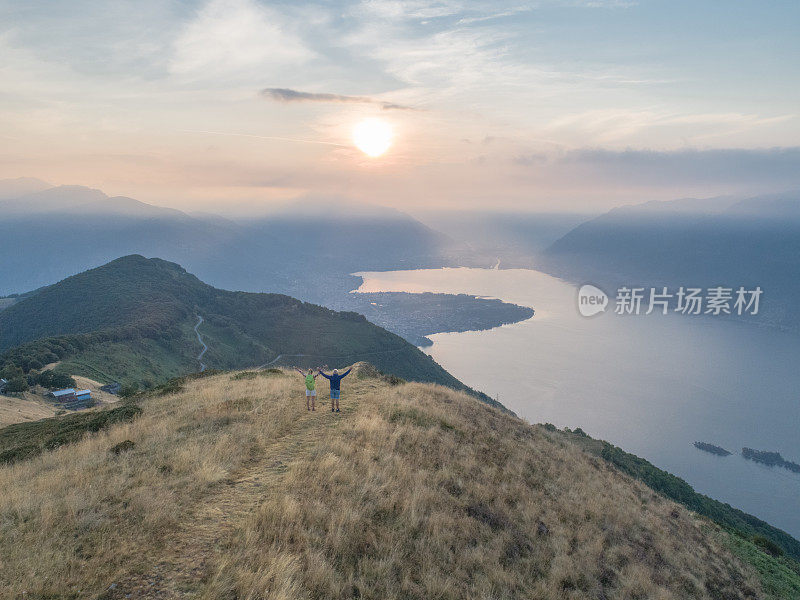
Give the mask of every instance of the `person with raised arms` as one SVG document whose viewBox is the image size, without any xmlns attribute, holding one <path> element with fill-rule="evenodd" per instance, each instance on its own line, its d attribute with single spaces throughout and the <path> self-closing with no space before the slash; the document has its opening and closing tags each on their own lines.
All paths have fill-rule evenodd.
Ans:
<svg viewBox="0 0 800 600">
<path fill-rule="evenodd" d="M 315 404 L 317 393 L 315 387 L 315 380 L 317 376 L 313 374 L 313 369 L 309 368 L 306 374 L 298 368 L 294 369 L 305 377 L 307 411 L 315 411 Z"/>
<path fill-rule="evenodd" d="M 340 392 L 340 381 L 352 371 L 352 367 L 340 375 L 337 369 L 334 369 L 332 374 L 328 375 L 320 369 L 318 373 L 330 381 L 331 412 L 340 412 L 339 406 Z"/>
</svg>

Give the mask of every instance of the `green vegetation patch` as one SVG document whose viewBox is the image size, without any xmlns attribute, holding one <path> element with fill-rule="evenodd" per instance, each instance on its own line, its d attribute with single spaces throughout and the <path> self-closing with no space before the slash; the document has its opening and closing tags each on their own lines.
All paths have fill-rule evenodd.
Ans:
<svg viewBox="0 0 800 600">
<path fill-rule="evenodd" d="M 166 378 L 177 376 L 198 368 L 193 346 L 182 339 L 160 340 L 139 338 L 125 341 L 100 343 L 87 348 L 78 354 L 64 360 L 55 370 L 83 376 L 105 383 L 119 381 L 124 384 L 134 384 L 143 388 L 149 388 L 159 383 L 163 383 Z"/>
<path fill-rule="evenodd" d="M 258 372 L 252 371 L 246 371 L 240 372 L 235 374 L 231 376 L 231 380 L 235 381 L 244 380 L 249 380 L 254 379 L 258 377 Z"/>
<path fill-rule="evenodd" d="M 185 384 L 192 381 L 221 374 L 222 371 L 214 369 L 207 369 L 207 370 L 173 378 L 162 384 L 154 388 L 153 392 L 157 395 L 161 396 L 180 392 L 185 389 Z"/>
<path fill-rule="evenodd" d="M 710 519 L 726 529 L 734 532 L 748 540 L 758 540 L 762 548 L 768 549 L 775 554 L 784 552 L 792 559 L 790 564 L 796 564 L 800 557 L 800 542 L 787 533 L 754 516 L 697 492 L 684 480 L 668 472 L 658 468 L 648 461 L 602 440 L 593 439 L 577 428 L 574 432 L 567 430 L 559 433 L 589 452 L 601 457 L 621 471 L 637 479 L 655 491 L 699 514 Z M 556 431 L 555 427 L 549 424 L 541 426 L 549 431 Z"/>
<path fill-rule="evenodd" d="M 140 407 L 132 403 L 126 403 L 121 406 L 107 410 L 80 413 L 59 417 L 48 418 L 33 422 L 13 424 L 0 429 L 0 464 L 7 464 L 34 457 L 42 453 L 79 440 L 87 433 L 97 432 L 114 424 L 133 420 L 143 411 Z"/>
<path fill-rule="evenodd" d="M 23 392 L 36 385 L 40 385 L 45 388 L 52 389 L 76 387 L 76 383 L 74 379 L 67 374 L 55 371 L 51 369 L 40 371 L 32 370 L 25 374 L 21 368 L 13 364 L 8 364 L 0 367 L 0 376 L 8 381 L 5 391 L 13 393 Z"/>
<path fill-rule="evenodd" d="M 764 551 L 758 544 L 743 538 L 739 535 L 733 534 L 729 536 L 728 546 L 732 552 L 755 569 L 759 576 L 764 592 L 771 598 L 777 599 L 800 598 L 800 564 L 784 557 L 775 557 Z"/>
<path fill-rule="evenodd" d="M 261 377 L 270 377 L 276 375 L 283 375 L 283 370 L 276 368 L 269 368 L 269 369 L 257 371 L 245 371 L 237 373 L 231 376 L 231 381 L 249 380 Z"/>
<path fill-rule="evenodd" d="M 613 464 L 622 471 L 640 480 L 654 490 L 725 527 L 740 531 L 750 538 L 760 536 L 774 543 L 795 559 L 800 559 L 800 542 L 785 532 L 749 514 L 697 492 L 684 480 L 656 467 L 646 460 L 624 451 L 604 441 L 604 446 L 600 454 L 602 458 Z"/>
</svg>

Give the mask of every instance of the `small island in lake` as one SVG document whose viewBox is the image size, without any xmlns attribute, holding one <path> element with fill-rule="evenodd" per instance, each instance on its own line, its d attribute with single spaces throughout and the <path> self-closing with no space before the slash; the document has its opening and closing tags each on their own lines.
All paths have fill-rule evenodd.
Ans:
<svg viewBox="0 0 800 600">
<path fill-rule="evenodd" d="M 704 442 L 694 442 L 694 446 L 698 449 L 718 456 L 728 456 L 732 454 L 731 452 L 719 446 L 712 444 Z"/>
<path fill-rule="evenodd" d="M 785 460 L 780 453 L 776 452 L 756 450 L 745 447 L 742 450 L 742 456 L 747 459 L 769 466 L 779 466 L 796 473 L 800 473 L 800 464 Z"/>
</svg>

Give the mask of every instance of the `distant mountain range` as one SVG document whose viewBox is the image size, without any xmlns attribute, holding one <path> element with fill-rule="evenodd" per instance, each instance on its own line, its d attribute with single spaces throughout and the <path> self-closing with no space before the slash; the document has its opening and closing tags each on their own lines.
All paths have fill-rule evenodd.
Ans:
<svg viewBox="0 0 800 600">
<path fill-rule="evenodd" d="M 33 290 L 128 254 L 155 256 L 179 263 L 211 285 L 232 290 L 282 293 L 337 310 L 355 311 L 418 345 L 430 343 L 424 336 L 442 331 L 489 328 L 530 317 L 530 310 L 478 298 L 412 295 L 390 298 L 348 293 L 362 282 L 350 272 L 468 264 L 470 245 L 458 242 L 393 209 L 337 202 L 303 201 L 285 206 L 266 216 L 238 222 L 215 215 L 197 215 L 150 205 L 125 197 L 110 197 L 98 190 L 80 186 L 52 186 L 40 180 L 25 178 L 0 182 L 0 294 L 18 294 L 14 297 L 0 298 L 0 311 Z"/>
<path fill-rule="evenodd" d="M 193 329 L 201 316 L 204 321 L 198 329 L 209 349 L 202 360 L 211 368 L 243 368 L 261 365 L 290 365 L 342 367 L 366 359 L 383 371 L 410 380 L 439 383 L 457 389 L 469 389 L 439 366 L 434 360 L 403 339 L 369 322 L 357 313 L 337 312 L 283 295 L 226 291 L 207 285 L 175 263 L 132 254 L 41 289 L 0 313 L 0 369 L 13 364 L 26 372 L 59 361 L 56 371 L 86 376 L 105 382 L 114 380 L 148 386 L 199 369 L 197 358 L 201 346 Z"/>
<path fill-rule="evenodd" d="M 652 202 L 618 208 L 578 226 L 551 245 L 537 260 L 537 267 L 578 283 L 590 282 L 607 287 L 607 293 L 612 293 L 620 286 L 694 286 L 704 288 L 718 286 L 754 288 L 759 285 L 763 291 L 758 322 L 800 332 L 800 317 L 797 308 L 800 288 L 800 191 L 741 199 L 729 197 Z"/>
<path fill-rule="evenodd" d="M 0 295 L 26 292 L 128 254 L 139 253 L 177 262 L 211 284 L 228 289 L 279 292 L 320 303 L 352 289 L 357 280 L 346 275 L 351 271 L 442 266 L 457 246 L 450 238 L 429 228 L 405 214 L 381 207 L 329 207 L 319 203 L 300 203 L 272 216 L 239 222 L 215 216 L 192 215 L 176 210 L 152 206 L 127 197 L 109 197 L 101 191 L 81 186 L 51 186 L 35 179 L 0 180 Z"/>
<path fill-rule="evenodd" d="M 422 297 L 403 300 L 401 315 L 392 312 L 397 303 L 379 303 L 373 298 L 347 293 L 361 283 L 350 272 L 455 266 L 488 266 L 501 257 L 500 266 L 535 267 L 578 283 L 594 282 L 612 293 L 619 285 L 686 287 L 741 286 L 764 289 L 758 322 L 800 332 L 800 319 L 794 306 L 800 287 L 800 192 L 742 198 L 726 197 L 652 202 L 618 208 L 590 220 L 580 215 L 469 215 L 426 213 L 422 218 L 444 234 L 405 214 L 386 208 L 300 202 L 272 215 L 241 222 L 217 216 L 188 214 L 79 186 L 56 186 L 30 178 L 0 181 L 0 294 L 24 293 L 129 254 L 156 256 L 179 263 L 209 284 L 226 289 L 282 293 L 340 310 L 354 310 L 418 343 L 425 331 L 420 327 L 409 329 L 405 314 L 414 309 L 426 321 L 431 305 Z M 474 314 L 497 312 L 472 302 Z M 504 321 L 495 313 L 483 326 Z M 16 300 L 0 298 L 0 311 Z M 460 328 L 433 326 L 430 331 Z"/>
</svg>

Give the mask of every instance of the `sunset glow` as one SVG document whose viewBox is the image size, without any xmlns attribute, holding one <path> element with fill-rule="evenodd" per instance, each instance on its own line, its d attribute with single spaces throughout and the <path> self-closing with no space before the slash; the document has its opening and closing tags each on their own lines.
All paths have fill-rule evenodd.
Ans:
<svg viewBox="0 0 800 600">
<path fill-rule="evenodd" d="M 356 146 L 363 152 L 371 157 L 377 157 L 385 153 L 391 145 L 393 136 L 391 126 L 386 122 L 380 119 L 370 118 L 361 122 L 354 128 L 353 135 L 353 140 Z"/>
</svg>

